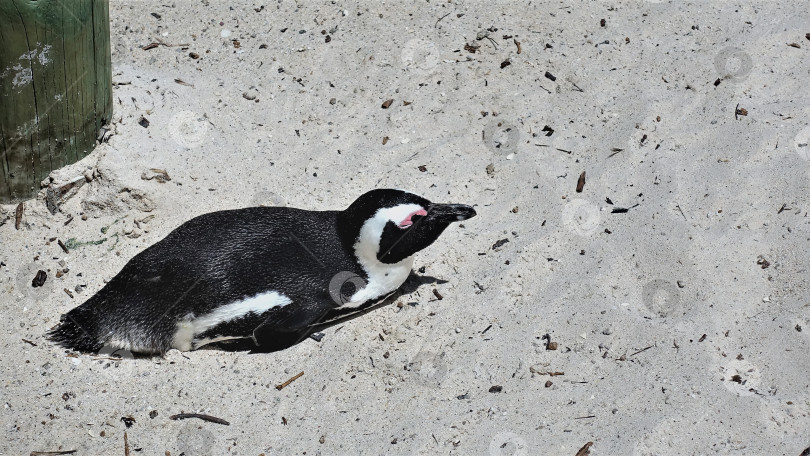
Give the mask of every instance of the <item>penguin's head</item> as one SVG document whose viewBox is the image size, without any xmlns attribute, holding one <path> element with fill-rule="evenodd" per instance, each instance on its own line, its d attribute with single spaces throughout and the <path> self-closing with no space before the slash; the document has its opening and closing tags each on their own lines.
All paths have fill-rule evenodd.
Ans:
<svg viewBox="0 0 810 456">
<path fill-rule="evenodd" d="M 386 264 L 393 264 L 409 257 L 432 244 L 451 223 L 468 219 L 476 215 L 475 210 L 470 206 L 459 204 L 443 204 L 433 203 L 418 195 L 401 190 L 389 189 L 376 189 L 362 195 L 338 216 L 341 233 L 350 243 L 358 257 L 362 259 L 373 259 Z"/>
</svg>

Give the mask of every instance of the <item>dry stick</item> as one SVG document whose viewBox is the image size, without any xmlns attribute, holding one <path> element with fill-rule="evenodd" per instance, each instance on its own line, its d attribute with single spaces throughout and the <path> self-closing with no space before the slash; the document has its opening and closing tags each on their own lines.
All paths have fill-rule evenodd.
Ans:
<svg viewBox="0 0 810 456">
<path fill-rule="evenodd" d="M 281 384 L 276 386 L 276 390 L 281 390 L 302 376 L 303 376 L 304 372 L 302 371 L 285 382 Z"/>
<path fill-rule="evenodd" d="M 75 454 L 78 450 L 67 450 L 63 451 L 32 451 L 29 456 L 51 456 L 66 455 Z"/>
<path fill-rule="evenodd" d="M 588 456 L 590 453 L 590 448 L 593 444 L 593 442 L 587 442 L 576 454 L 575 456 Z"/>
<path fill-rule="evenodd" d="M 126 456 L 130 456 L 130 450 L 128 442 L 128 436 L 126 430 L 124 433 L 124 455 Z"/>
<path fill-rule="evenodd" d="M 654 347 L 656 345 L 652 345 L 635 352 L 630 355 L 631 356 L 633 356 Z"/>
<path fill-rule="evenodd" d="M 230 423 L 223 419 L 204 414 L 192 413 L 182 413 L 170 416 L 169 419 L 174 420 L 180 420 L 190 418 L 197 418 L 206 421 L 226 425 L 230 425 Z"/>
<path fill-rule="evenodd" d="M 24 203 L 20 202 L 16 208 L 15 213 L 15 229 L 18 230 L 20 229 L 23 214 L 24 210 Z"/>
</svg>

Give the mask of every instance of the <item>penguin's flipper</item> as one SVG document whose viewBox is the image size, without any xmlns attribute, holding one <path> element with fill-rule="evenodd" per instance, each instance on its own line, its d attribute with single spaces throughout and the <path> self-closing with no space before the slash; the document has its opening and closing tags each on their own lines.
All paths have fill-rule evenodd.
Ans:
<svg viewBox="0 0 810 456">
<path fill-rule="evenodd" d="M 295 302 L 268 314 L 253 331 L 252 337 L 256 344 L 255 352 L 269 352 L 281 350 L 292 346 L 304 340 L 313 332 L 311 325 L 324 318 L 330 312 L 317 306 L 296 305 Z"/>
</svg>

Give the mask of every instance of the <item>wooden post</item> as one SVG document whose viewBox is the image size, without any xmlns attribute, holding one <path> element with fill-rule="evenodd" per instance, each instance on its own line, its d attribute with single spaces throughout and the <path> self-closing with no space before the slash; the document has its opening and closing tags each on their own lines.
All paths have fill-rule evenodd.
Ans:
<svg viewBox="0 0 810 456">
<path fill-rule="evenodd" d="M 38 192 L 42 180 L 53 170 L 78 161 L 92 151 L 103 126 L 109 124 L 112 113 L 109 0 L 0 0 L 0 203 L 7 204 L 31 198 Z"/>
</svg>

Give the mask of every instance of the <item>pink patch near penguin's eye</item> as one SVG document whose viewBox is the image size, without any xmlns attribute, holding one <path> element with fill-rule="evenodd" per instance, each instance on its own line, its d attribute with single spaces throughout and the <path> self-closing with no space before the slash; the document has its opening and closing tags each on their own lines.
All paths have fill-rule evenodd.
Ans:
<svg viewBox="0 0 810 456">
<path fill-rule="evenodd" d="M 404 220 L 400 222 L 398 226 L 401 228 L 407 228 L 413 225 L 412 217 L 417 216 L 427 216 L 427 211 L 423 209 L 420 209 L 408 215 Z"/>
</svg>

